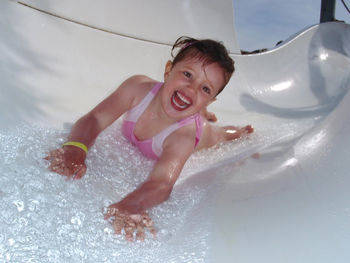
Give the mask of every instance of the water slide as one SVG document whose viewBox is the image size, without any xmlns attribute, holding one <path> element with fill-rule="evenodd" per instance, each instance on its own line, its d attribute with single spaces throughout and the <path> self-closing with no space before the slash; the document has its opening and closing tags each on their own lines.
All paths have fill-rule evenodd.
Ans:
<svg viewBox="0 0 350 263">
<path fill-rule="evenodd" d="M 209 1 L 134 0 L 68 1 L 1 0 L 0 5 L 0 220 L 0 262 L 235 262 L 244 263 L 267 262 L 325 262 L 344 263 L 350 261 L 350 190 L 350 140 L 349 136 L 350 122 L 350 25 L 338 22 L 326 23 L 309 27 L 286 40 L 279 46 L 260 54 L 240 56 L 234 25 L 231 0 Z M 218 115 L 219 124 L 253 124 L 256 132 L 249 137 L 194 154 L 186 165 L 169 200 L 149 212 L 159 233 L 156 241 L 149 236 L 145 242 L 128 243 L 123 236 L 114 235 L 110 224 L 103 219 L 102 208 L 118 200 L 145 179 L 153 163 L 139 154 L 120 134 L 120 120 L 116 122 L 99 136 L 87 158 L 88 172 L 82 180 L 67 180 L 47 170 L 45 154 L 63 143 L 73 122 L 111 93 L 127 76 L 143 73 L 161 81 L 165 63 L 170 57 L 171 43 L 181 35 L 221 39 L 231 51 L 236 64 L 236 72 L 225 90 L 209 108 Z"/>
</svg>

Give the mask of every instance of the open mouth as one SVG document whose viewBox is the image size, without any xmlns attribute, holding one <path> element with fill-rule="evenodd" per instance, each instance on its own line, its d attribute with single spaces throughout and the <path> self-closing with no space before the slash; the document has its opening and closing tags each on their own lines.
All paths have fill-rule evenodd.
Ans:
<svg viewBox="0 0 350 263">
<path fill-rule="evenodd" d="M 192 100 L 188 97 L 182 93 L 178 91 L 175 91 L 171 99 L 172 104 L 175 109 L 179 111 L 185 110 L 186 109 L 192 104 Z"/>
</svg>

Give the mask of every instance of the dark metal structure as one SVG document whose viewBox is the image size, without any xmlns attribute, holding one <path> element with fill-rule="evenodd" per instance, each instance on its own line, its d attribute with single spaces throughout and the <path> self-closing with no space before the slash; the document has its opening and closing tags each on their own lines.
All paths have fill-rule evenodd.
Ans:
<svg viewBox="0 0 350 263">
<path fill-rule="evenodd" d="M 335 21 L 335 0 L 321 0 L 321 4 L 320 19 L 320 23 L 326 22 Z"/>
</svg>

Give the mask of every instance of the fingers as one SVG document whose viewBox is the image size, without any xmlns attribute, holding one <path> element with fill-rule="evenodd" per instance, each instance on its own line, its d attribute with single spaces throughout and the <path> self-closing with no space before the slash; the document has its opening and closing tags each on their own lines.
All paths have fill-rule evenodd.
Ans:
<svg viewBox="0 0 350 263">
<path fill-rule="evenodd" d="M 136 240 L 143 241 L 144 241 L 145 237 L 145 229 L 149 229 L 147 230 L 152 234 L 155 239 L 156 237 L 156 232 L 153 226 L 153 222 L 152 221 L 147 214 L 143 214 L 145 215 L 132 215 L 127 218 L 127 222 L 125 228 L 125 235 L 127 240 L 129 241 L 133 241 L 133 234 L 136 230 Z"/>
<path fill-rule="evenodd" d="M 77 167 L 74 167 L 74 164 L 69 165 L 64 162 L 64 160 L 60 159 L 54 159 L 53 161 L 52 159 L 50 166 L 49 165 L 49 170 L 65 176 L 70 177 L 74 176 L 75 172 L 75 169 L 77 169 Z"/>
<path fill-rule="evenodd" d="M 138 224 L 137 227 L 136 240 L 144 241 L 145 237 L 145 231 L 144 227 L 140 224 Z"/>
<path fill-rule="evenodd" d="M 137 224 L 136 240 L 144 241 L 145 237 L 145 227 L 153 236 L 153 238 L 156 238 L 156 232 L 153 226 L 153 223 L 147 213 L 142 214 L 144 215 L 137 215 L 137 218 L 133 217 L 134 215 L 129 216 L 134 220 L 136 220 Z"/>
<path fill-rule="evenodd" d="M 131 242 L 133 241 L 133 234 L 136 229 L 137 225 L 136 224 L 133 220 L 126 218 L 125 227 L 124 226 L 125 235 L 126 239 Z"/>
<path fill-rule="evenodd" d="M 47 157 L 43 158 L 45 159 L 49 161 L 50 161 L 50 166 L 47 168 L 52 171 L 62 175 L 66 175 L 67 173 L 64 162 L 64 150 L 62 149 L 57 149 L 50 152 Z"/>
<path fill-rule="evenodd" d="M 248 125 L 243 127 L 229 126 L 225 126 L 223 127 L 224 133 L 224 139 L 227 141 L 229 141 L 237 139 L 245 135 L 247 135 L 253 132 L 254 132 L 254 128 L 250 125 Z"/>
<path fill-rule="evenodd" d="M 74 177 L 74 165 L 73 163 L 69 164 L 66 164 L 65 162 L 62 163 L 63 169 L 63 175 L 69 177 Z"/>
<path fill-rule="evenodd" d="M 55 161 L 51 161 L 51 163 L 49 167 L 47 168 L 50 170 L 59 174 L 64 175 L 65 173 L 65 169 L 64 169 L 65 167 L 63 163 L 59 162 L 54 160 Z"/>
<path fill-rule="evenodd" d="M 118 209 L 113 205 L 112 205 L 107 208 L 107 212 L 104 215 L 104 219 L 107 220 L 112 217 L 116 215 L 118 213 Z"/>
<path fill-rule="evenodd" d="M 145 229 L 146 229 L 152 234 L 153 238 L 156 238 L 156 231 L 154 227 L 153 226 L 153 222 L 146 212 L 142 215 L 135 215 L 138 216 L 132 215 L 131 214 L 130 219 L 134 220 L 134 223 L 136 223 L 136 232 L 136 240 L 144 241 L 145 237 Z"/>
<path fill-rule="evenodd" d="M 132 214 L 131 216 L 130 214 L 130 219 L 137 223 L 138 223 L 142 222 L 143 216 L 139 214 Z"/>
<path fill-rule="evenodd" d="M 81 179 L 85 174 L 87 169 L 85 164 L 81 164 L 80 166 L 79 164 L 74 172 L 75 175 L 74 179 Z"/>
<path fill-rule="evenodd" d="M 63 161 L 63 154 L 58 153 L 55 151 L 53 152 L 51 152 L 45 159 L 51 162 L 51 165 L 54 166 L 61 164 Z"/>
<path fill-rule="evenodd" d="M 249 133 L 247 134 L 254 132 L 254 128 L 250 125 L 245 126 L 243 129 L 247 132 L 245 133 Z"/>
<path fill-rule="evenodd" d="M 241 135 L 240 129 L 234 126 L 224 126 L 226 127 L 222 127 L 222 128 L 224 132 L 224 139 L 225 141 L 229 141 L 233 140 L 238 139 Z"/>
<path fill-rule="evenodd" d="M 85 174 L 87 169 L 83 159 L 77 159 L 75 155 L 71 153 L 67 153 L 64 149 L 63 150 L 62 148 L 51 151 L 44 159 L 49 161 L 50 163 L 48 169 L 59 174 L 69 177 L 73 177 L 75 179 L 81 179 Z"/>
<path fill-rule="evenodd" d="M 241 135 L 246 135 L 252 133 L 254 130 L 251 125 L 246 125 L 248 126 L 245 126 L 241 128 L 239 128 L 239 131 Z"/>
<path fill-rule="evenodd" d="M 143 220 L 143 224 L 153 236 L 153 238 L 156 238 L 156 231 L 153 225 L 153 222 L 150 217 L 146 214 L 145 216 L 144 214 Z"/>
<path fill-rule="evenodd" d="M 104 216 L 106 220 L 112 217 L 114 217 L 112 222 L 112 226 L 116 234 L 121 234 L 124 228 L 125 237 L 127 241 L 134 242 L 134 234 L 136 231 L 136 240 L 144 241 L 146 235 L 145 232 L 146 228 L 152 234 L 155 239 L 156 235 L 156 232 L 153 226 L 153 223 L 147 213 L 141 214 L 131 214 L 131 215 L 127 212 L 120 211 L 113 205 L 108 207 L 107 211 Z"/>
<path fill-rule="evenodd" d="M 121 234 L 122 230 L 123 229 L 125 225 L 124 220 L 125 222 L 124 217 L 118 216 L 116 216 L 114 221 L 113 221 L 112 225 L 114 229 L 116 234 Z"/>
<path fill-rule="evenodd" d="M 54 150 L 49 153 L 48 156 L 47 156 L 43 159 L 50 160 L 51 160 L 55 158 L 60 157 L 64 154 L 64 150 L 61 148 Z"/>
</svg>

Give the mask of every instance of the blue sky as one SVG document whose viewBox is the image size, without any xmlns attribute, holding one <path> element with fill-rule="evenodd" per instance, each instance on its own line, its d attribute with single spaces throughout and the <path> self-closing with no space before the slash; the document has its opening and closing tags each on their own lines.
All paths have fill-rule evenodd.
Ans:
<svg viewBox="0 0 350 263">
<path fill-rule="evenodd" d="M 319 23 L 321 0 L 233 0 L 234 11 L 236 30 L 239 44 L 241 49 L 248 50 L 253 50 L 263 48 L 272 48 L 279 40 L 283 40 L 309 26 Z M 350 15 L 346 10 L 340 0 L 336 0 L 336 19 L 345 21 L 350 24 Z M 345 1 L 350 9 L 350 0 L 345 0 Z"/>
</svg>

